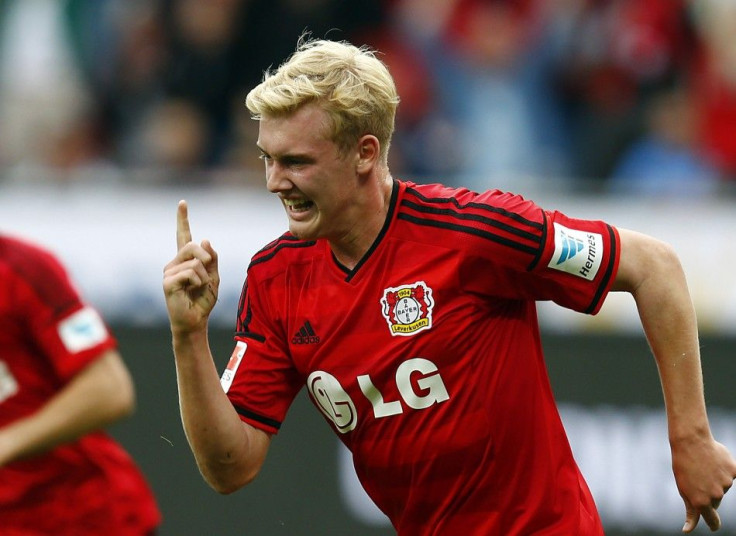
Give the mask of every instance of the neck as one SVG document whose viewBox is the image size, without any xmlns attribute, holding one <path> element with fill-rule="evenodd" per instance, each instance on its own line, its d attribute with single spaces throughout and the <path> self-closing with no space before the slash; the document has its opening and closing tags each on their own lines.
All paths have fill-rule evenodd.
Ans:
<svg viewBox="0 0 736 536">
<path fill-rule="evenodd" d="M 388 174 L 376 188 L 373 195 L 367 197 L 367 202 L 353 219 L 355 223 L 339 240 L 330 240 L 330 247 L 337 260 L 344 266 L 352 270 L 366 254 L 377 238 L 385 223 L 389 210 L 393 185 L 393 178 Z"/>
</svg>

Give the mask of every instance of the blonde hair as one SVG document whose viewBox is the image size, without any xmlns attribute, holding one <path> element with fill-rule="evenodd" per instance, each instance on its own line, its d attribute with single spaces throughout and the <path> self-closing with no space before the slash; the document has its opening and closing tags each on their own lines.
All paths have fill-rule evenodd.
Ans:
<svg viewBox="0 0 736 536">
<path fill-rule="evenodd" d="M 291 114 L 305 104 L 316 102 L 326 112 L 330 122 L 330 138 L 343 153 L 352 148 L 361 136 L 368 134 L 376 136 L 381 146 L 381 162 L 386 165 L 399 100 L 394 81 L 385 64 L 378 59 L 375 52 L 366 46 L 357 47 L 349 43 L 325 40 L 311 40 L 303 36 L 299 41 L 295 52 L 274 72 L 266 71 L 262 82 L 248 93 L 245 104 L 255 120 L 266 116 L 277 117 Z"/>
</svg>

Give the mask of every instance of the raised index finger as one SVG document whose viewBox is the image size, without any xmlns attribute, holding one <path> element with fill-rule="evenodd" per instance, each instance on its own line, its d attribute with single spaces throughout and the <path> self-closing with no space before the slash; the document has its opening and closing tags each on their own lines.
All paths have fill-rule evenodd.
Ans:
<svg viewBox="0 0 736 536">
<path fill-rule="evenodd" d="M 188 243 L 192 240 L 188 217 L 188 209 L 186 201 L 182 200 L 178 202 L 177 213 L 177 247 L 179 251 Z"/>
</svg>

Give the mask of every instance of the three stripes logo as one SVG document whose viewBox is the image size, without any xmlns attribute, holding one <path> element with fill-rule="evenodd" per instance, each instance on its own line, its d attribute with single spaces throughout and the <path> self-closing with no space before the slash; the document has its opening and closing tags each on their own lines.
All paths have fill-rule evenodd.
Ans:
<svg viewBox="0 0 736 536">
<path fill-rule="evenodd" d="M 584 244 L 582 240 L 563 232 L 561 234 L 562 250 L 556 264 L 561 264 L 569 259 L 573 258 L 574 256 L 584 248 Z"/>
<path fill-rule="evenodd" d="M 291 340 L 291 344 L 315 344 L 320 342 L 320 338 L 316 334 L 309 321 L 306 321 L 296 334 L 295 333 Z"/>
</svg>

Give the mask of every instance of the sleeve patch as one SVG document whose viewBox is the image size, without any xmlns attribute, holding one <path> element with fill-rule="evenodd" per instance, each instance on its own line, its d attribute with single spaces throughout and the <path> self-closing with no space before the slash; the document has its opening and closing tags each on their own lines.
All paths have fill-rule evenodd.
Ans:
<svg viewBox="0 0 736 536">
<path fill-rule="evenodd" d="M 97 311 L 90 307 L 85 307 L 66 318 L 58 324 L 58 332 L 61 340 L 68 352 L 73 353 L 77 353 L 91 348 L 105 341 L 109 336 L 107 329 L 102 319 Z"/>
<path fill-rule="evenodd" d="M 223 390 L 227 393 L 231 386 L 238 368 L 247 348 L 247 344 L 242 341 L 238 341 L 234 350 L 222 375 L 220 380 Z"/>
<path fill-rule="evenodd" d="M 594 280 L 599 270 L 604 253 L 603 239 L 601 234 L 577 230 L 568 228 L 555 222 L 554 227 L 554 238 L 555 250 L 548 264 L 549 268 L 563 271 L 590 281 Z"/>
</svg>

